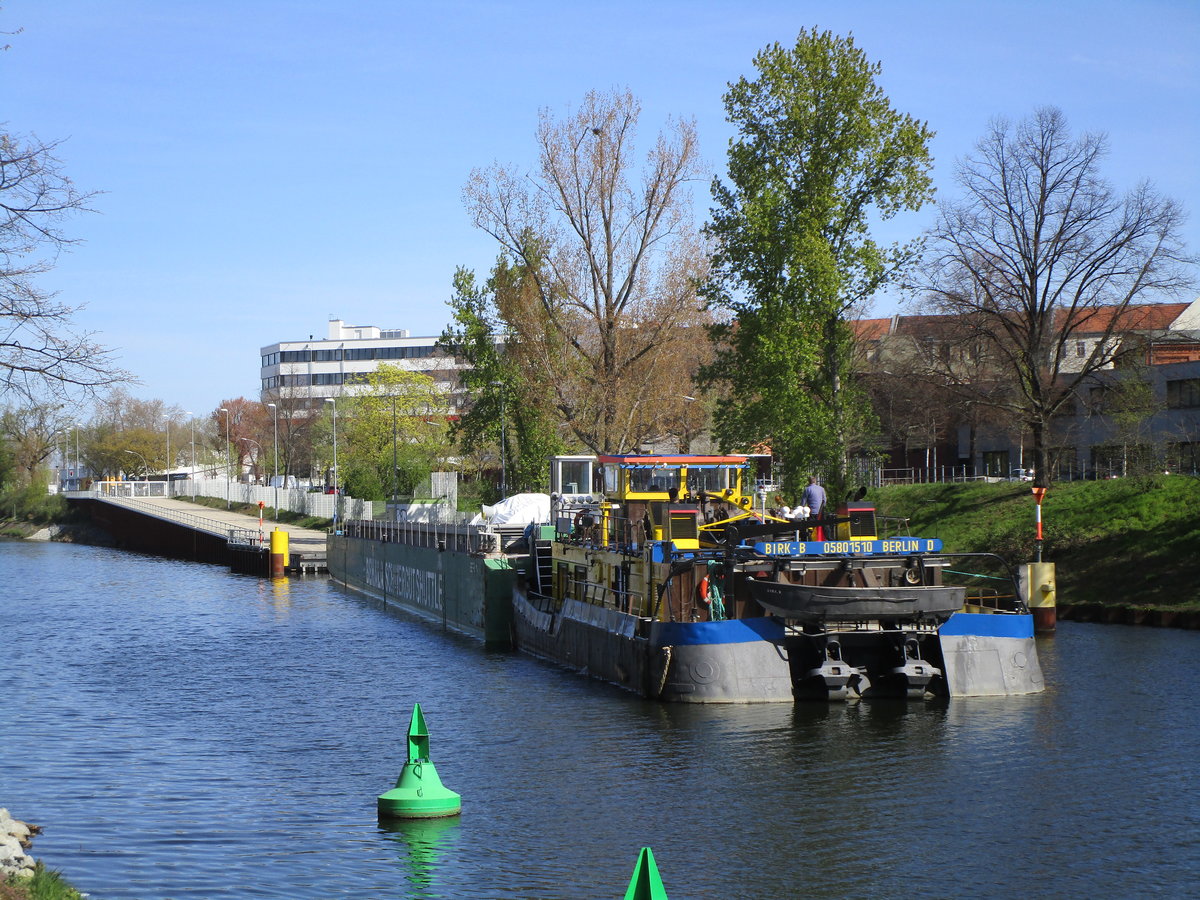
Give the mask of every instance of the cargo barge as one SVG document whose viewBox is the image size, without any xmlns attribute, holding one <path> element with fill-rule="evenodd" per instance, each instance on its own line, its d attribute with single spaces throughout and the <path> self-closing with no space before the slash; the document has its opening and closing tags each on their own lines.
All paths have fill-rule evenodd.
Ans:
<svg viewBox="0 0 1200 900">
<path fill-rule="evenodd" d="M 707 703 L 1028 694 L 1044 689 L 1030 615 L 1016 594 L 985 609 L 944 578 L 951 559 L 938 541 L 908 536 L 880 537 L 874 508 L 860 502 L 842 504 L 832 515 L 789 519 L 755 507 L 747 456 L 559 457 L 552 462 L 552 519 L 497 528 L 352 522 L 330 539 L 329 570 L 340 581 L 497 647 L 508 646 L 656 700 Z"/>
</svg>

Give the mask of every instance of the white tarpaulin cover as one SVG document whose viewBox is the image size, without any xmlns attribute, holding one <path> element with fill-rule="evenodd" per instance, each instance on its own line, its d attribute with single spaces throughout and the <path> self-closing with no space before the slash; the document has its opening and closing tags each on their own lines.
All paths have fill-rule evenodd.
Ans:
<svg viewBox="0 0 1200 900">
<path fill-rule="evenodd" d="M 521 493 L 504 499 L 492 506 L 486 505 L 482 506 L 482 514 L 474 517 L 471 524 L 482 524 L 486 522 L 493 525 L 516 524 L 524 525 L 531 522 L 546 523 L 550 521 L 550 498 L 548 494 L 538 493 Z"/>
</svg>

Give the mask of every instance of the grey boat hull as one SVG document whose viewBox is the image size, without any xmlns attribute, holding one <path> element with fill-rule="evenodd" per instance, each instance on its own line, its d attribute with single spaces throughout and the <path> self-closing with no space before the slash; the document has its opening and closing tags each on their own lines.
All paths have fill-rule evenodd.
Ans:
<svg viewBox="0 0 1200 900">
<path fill-rule="evenodd" d="M 830 622 L 867 620 L 890 621 L 909 620 L 942 621 L 963 608 L 966 588 L 940 585 L 926 585 L 872 588 L 815 586 L 782 582 L 754 580 L 750 584 L 752 598 L 767 612 L 785 619 L 807 622 Z"/>
</svg>

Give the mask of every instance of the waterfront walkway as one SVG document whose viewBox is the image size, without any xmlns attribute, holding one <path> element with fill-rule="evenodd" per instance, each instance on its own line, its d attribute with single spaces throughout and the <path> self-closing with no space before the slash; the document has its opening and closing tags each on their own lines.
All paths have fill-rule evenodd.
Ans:
<svg viewBox="0 0 1200 900">
<path fill-rule="evenodd" d="M 326 532 L 264 520 L 260 531 L 259 518 L 231 511 L 193 504 L 181 499 L 160 497 L 129 497 L 113 496 L 97 491 L 68 492 L 68 499 L 86 499 L 124 508 L 142 515 L 166 521 L 237 544 L 269 547 L 270 532 L 276 528 L 286 531 L 289 537 L 289 551 L 292 562 L 289 568 L 295 571 L 324 571 L 326 567 Z"/>
</svg>

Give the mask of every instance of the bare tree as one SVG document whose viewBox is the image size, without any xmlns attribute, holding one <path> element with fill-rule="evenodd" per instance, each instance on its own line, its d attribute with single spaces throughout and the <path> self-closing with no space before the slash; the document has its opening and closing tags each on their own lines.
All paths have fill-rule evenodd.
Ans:
<svg viewBox="0 0 1200 900">
<path fill-rule="evenodd" d="M 1092 133 L 1073 139 L 1061 110 L 1046 107 L 1014 126 L 999 119 L 957 170 L 962 199 L 942 205 L 921 280 L 915 284 L 933 310 L 954 314 L 965 330 L 962 346 L 978 348 L 1016 388 L 1007 404 L 1031 432 L 1037 483 L 1044 486 L 1050 477 L 1050 435 L 1053 417 L 1079 393 L 1082 384 L 1097 370 L 1110 367 L 1120 352 L 1119 334 L 1138 326 L 1137 301 L 1175 293 L 1189 283 L 1191 259 L 1185 254 L 1180 235 L 1183 210 L 1144 183 L 1120 197 L 1099 174 L 1107 139 Z M 1068 362 L 1067 341 L 1084 332 L 1095 338 L 1085 359 Z"/>
<path fill-rule="evenodd" d="M 0 132 L 0 390 L 32 399 L 73 386 L 89 390 L 131 379 L 130 375 L 115 366 L 112 353 L 95 342 L 93 333 L 77 331 L 72 320 L 80 307 L 64 304 L 36 285 L 36 277 L 52 268 L 59 252 L 72 242 L 59 228 L 69 215 L 84 210 L 92 195 L 78 191 L 53 153 L 57 145 Z"/>
<path fill-rule="evenodd" d="M 700 173 L 694 124 L 686 121 L 671 122 L 646 156 L 639 180 L 635 142 L 640 106 L 630 92 L 605 94 L 590 92 L 577 112 L 559 121 L 543 109 L 537 135 L 539 164 L 536 176 L 499 165 L 473 172 L 463 196 L 477 226 L 492 235 L 527 273 L 534 288 L 529 306 L 504 313 L 510 341 L 525 345 L 524 357 L 540 367 L 562 416 L 582 444 L 600 453 L 629 449 L 659 413 L 655 400 L 671 380 L 686 394 L 691 382 L 668 371 L 672 344 L 695 339 L 699 329 L 682 329 L 700 316 L 695 287 L 706 273 L 707 259 L 691 217 L 687 182 Z"/>
</svg>

